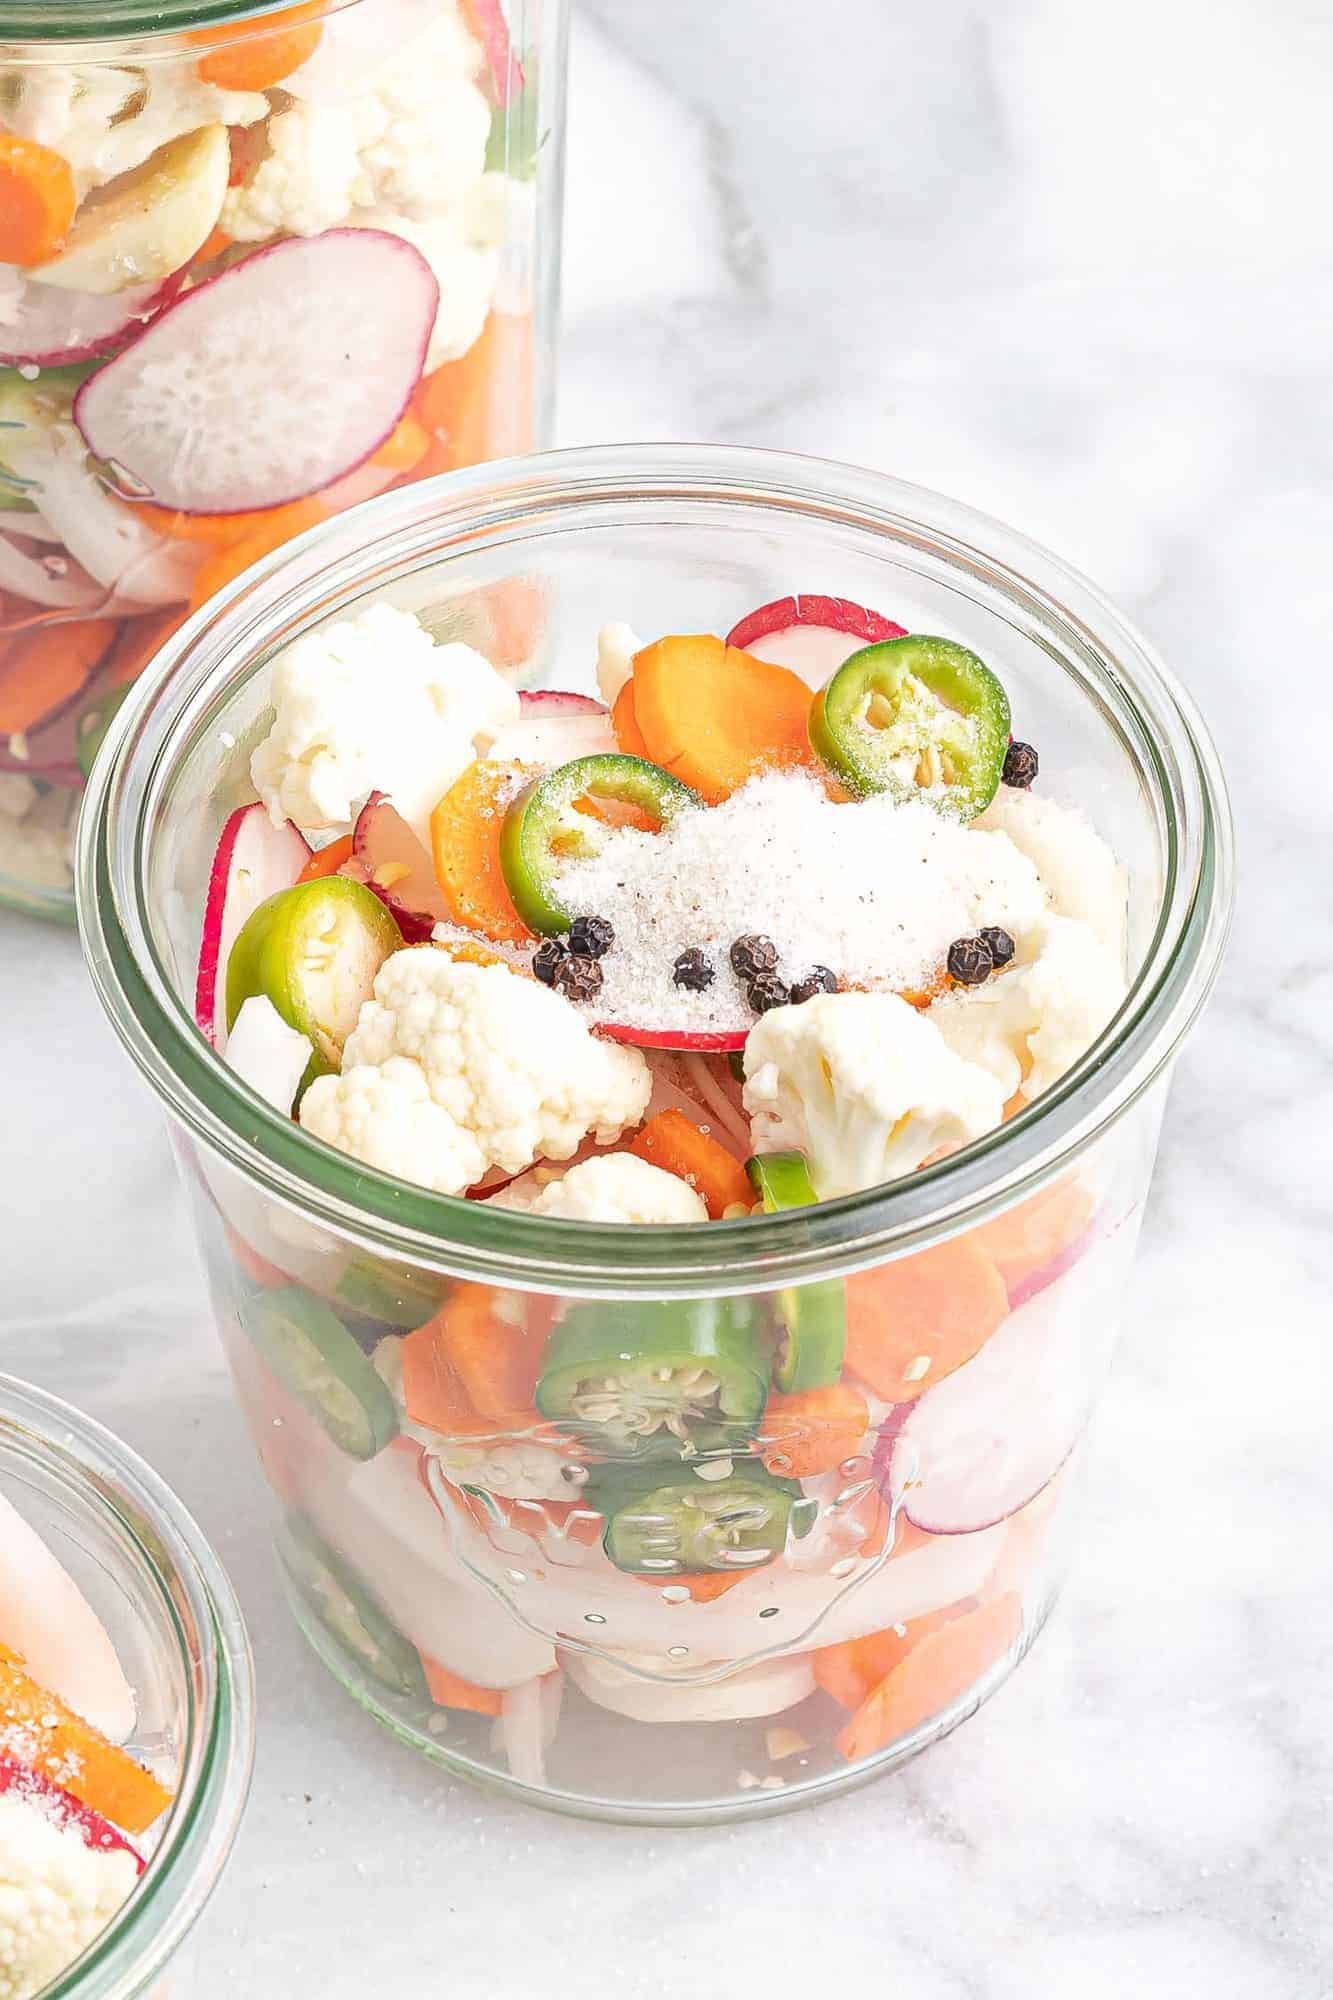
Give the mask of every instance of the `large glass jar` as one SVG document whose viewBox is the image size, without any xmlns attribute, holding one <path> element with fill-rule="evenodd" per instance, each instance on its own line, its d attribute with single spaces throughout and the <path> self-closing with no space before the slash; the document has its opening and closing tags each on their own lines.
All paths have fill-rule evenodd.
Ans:
<svg viewBox="0 0 1333 2000">
<path fill-rule="evenodd" d="M 72 828 L 87 771 L 110 713 L 166 635 L 258 555 L 351 503 L 426 475 L 528 450 L 545 441 L 550 411 L 560 192 L 564 0 L 310 0 L 278 7 L 223 0 L 0 0 L 0 900 L 53 917 L 72 917 Z"/>
<path fill-rule="evenodd" d="M 45 2000 L 178 2000 L 195 1989 L 195 1926 L 227 1863 L 245 1805 L 254 1750 L 254 1675 L 239 1606 L 218 1560 L 175 1494 L 122 1442 L 74 1408 L 9 1376 L 0 1374 L 0 1493 L 51 1551 L 100 1619 L 133 1691 L 136 1716 L 127 1748 L 175 1793 L 174 1802 L 144 1843 L 146 1868 L 125 1903 L 79 1959 L 41 1991 Z"/>
<path fill-rule="evenodd" d="M 334 1673 L 398 1734 L 453 1769 L 568 1811 L 668 1821 L 779 1810 L 897 1764 L 967 1715 L 1019 1659 L 1045 1619 L 1064 1567 L 1082 1439 L 1107 1363 L 1150 1175 L 1170 1062 L 1213 981 L 1230 909 L 1229 819 L 1213 752 L 1187 700 L 1115 610 L 1051 556 L 968 509 L 879 477 L 783 455 L 681 447 L 563 453 L 389 497 L 252 571 L 158 667 L 95 774 L 81 837 L 80 902 L 90 968 L 116 1028 L 173 1119 L 225 1346 L 276 1505 L 279 1544 L 299 1622 Z M 682 1228 L 561 1223 L 408 1187 L 323 1145 L 240 1086 L 196 1030 L 191 1005 L 208 869 L 225 815 L 252 794 L 246 757 L 265 721 L 270 660 L 295 633 L 379 594 L 455 630 L 496 590 L 524 590 L 541 600 L 543 645 L 520 669 L 524 685 L 591 690 L 596 628 L 624 617 L 640 631 L 725 631 L 749 608 L 808 586 L 957 638 L 994 661 L 1039 738 L 1049 783 L 1080 798 L 1129 873 L 1129 999 L 1097 1043 L 1053 1088 L 984 1139 L 898 1182 L 809 1208 Z M 854 1371 L 877 1395 L 873 1430 L 841 1448 L 837 1422 L 796 1433 L 732 1406 L 699 1444 L 706 1490 L 676 1467 L 644 1481 L 639 1440 L 619 1434 L 622 1363 L 676 1372 L 681 1354 L 734 1354 L 754 1335 L 828 1313 L 858 1329 Z M 557 1346 L 604 1356 L 612 1395 L 584 1397 L 574 1425 L 515 1414 L 507 1369 L 551 1371 Z M 481 1366 L 467 1399 L 413 1397 L 407 1370 L 433 1366 L 436 1344 Z M 930 1374 L 947 1343 L 952 1373 Z"/>
</svg>

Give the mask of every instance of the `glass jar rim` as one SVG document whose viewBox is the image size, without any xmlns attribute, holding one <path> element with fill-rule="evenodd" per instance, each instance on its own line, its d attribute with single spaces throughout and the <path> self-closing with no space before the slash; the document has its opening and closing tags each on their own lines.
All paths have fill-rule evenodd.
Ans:
<svg viewBox="0 0 1333 2000">
<path fill-rule="evenodd" d="M 371 1252 L 488 1282 L 565 1293 L 696 1295 L 770 1289 L 836 1274 L 919 1248 L 987 1217 L 1048 1182 L 1142 1095 L 1166 1065 L 1208 996 L 1225 943 L 1232 902 L 1231 825 L 1225 785 L 1212 743 L 1189 697 L 1097 587 L 1035 543 L 970 508 L 887 476 L 795 454 L 713 445 L 614 445 L 535 454 L 407 486 L 317 526 L 221 592 L 170 641 L 116 717 L 91 782 L 79 830 L 77 881 L 80 922 L 91 975 L 118 1035 L 172 1113 L 200 1141 L 278 1201 Z M 692 1226 L 635 1228 L 535 1218 L 404 1184 L 324 1144 L 250 1093 L 205 1044 L 156 951 L 148 892 L 151 824 L 181 742 L 243 663 L 253 672 L 272 634 L 294 631 L 448 549 L 463 553 L 496 533 L 512 553 L 526 534 L 550 534 L 581 508 L 632 501 L 776 510 L 876 531 L 941 553 L 992 589 L 1056 622 L 1086 664 L 1076 669 L 1085 691 L 1134 735 L 1157 790 L 1167 841 L 1164 894 L 1154 937 L 1123 1007 L 1084 1059 L 1032 1105 L 981 1140 L 904 1180 L 791 1213 Z"/>
<path fill-rule="evenodd" d="M 43 1990 L 43 2000 L 130 2000 L 159 1975 L 199 1916 L 231 1851 L 248 1796 L 255 1742 L 253 1665 L 244 1622 L 231 1582 L 200 1528 L 161 1477 L 112 1432 L 65 1401 L 0 1372 L 0 1443 L 56 1472 L 78 1497 L 129 1537 L 159 1581 L 165 1615 L 182 1648 L 188 1694 L 188 1720 L 181 1775 L 162 1838 L 126 1903 L 84 1954 Z M 197 1660 L 187 1644 L 185 1619 L 200 1641 Z"/>
<path fill-rule="evenodd" d="M 0 0 L 0 44 L 25 43 L 39 47 L 51 43 L 85 42 L 94 45 L 126 38 L 149 41 L 197 30 L 254 20 L 258 28 L 264 17 L 289 10 L 293 0 Z M 330 15 L 360 0 L 326 0 Z M 14 50 L 4 49 L 5 60 L 13 60 Z"/>
</svg>

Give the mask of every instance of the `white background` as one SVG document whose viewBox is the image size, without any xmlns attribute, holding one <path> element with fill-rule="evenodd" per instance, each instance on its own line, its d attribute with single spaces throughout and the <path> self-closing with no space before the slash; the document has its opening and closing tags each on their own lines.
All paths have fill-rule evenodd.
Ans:
<svg viewBox="0 0 1333 2000">
<path fill-rule="evenodd" d="M 279 1603 L 252 1461 L 228 1396 L 163 1134 L 96 1011 L 71 937 L 0 917 L 2 1364 L 72 1396 L 139 1446 L 185 1495 L 231 1566 L 255 1637 L 263 1709 L 256 1791 L 240 1850 L 207 1919 L 198 1999 L 447 1995 L 715 1997 L 733 1991 L 910 1994 L 913 2000 L 1310 2000 L 1333 1991 L 1330 1944 L 1330 1211 L 1333 1207 L 1333 534 L 1329 117 L 1333 53 L 1326 0 L 932 0 L 928 6 L 877 0 L 584 0 L 574 30 L 562 441 L 709 436 L 858 459 L 964 497 L 1054 544 L 1120 597 L 1196 691 L 1217 732 L 1237 793 L 1243 880 L 1238 930 L 1217 1002 L 1180 1066 L 1115 1383 L 1097 1427 L 1091 1519 L 1071 1591 L 1035 1656 L 975 1723 L 899 1777 L 816 1813 L 731 1832 L 660 1834 L 583 1827 L 497 1804 L 439 1779 L 363 1720 L 299 1648 Z"/>
</svg>

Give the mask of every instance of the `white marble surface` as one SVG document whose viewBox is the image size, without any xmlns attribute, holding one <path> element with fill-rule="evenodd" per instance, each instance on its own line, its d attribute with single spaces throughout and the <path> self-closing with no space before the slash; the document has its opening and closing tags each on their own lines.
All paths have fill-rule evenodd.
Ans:
<svg viewBox="0 0 1333 2000">
<path fill-rule="evenodd" d="M 1042 1646 L 978 1721 L 899 1777 L 811 1815 L 740 1830 L 667 1836 L 554 1822 L 437 1781 L 344 1702 L 295 1642 L 260 1538 L 258 1480 L 229 1402 L 162 1130 L 97 1015 L 71 937 L 0 919 L 0 1031 L 8 1084 L 0 1144 L 0 1362 L 72 1396 L 139 1445 L 185 1494 L 231 1564 L 254 1634 L 264 1704 L 257 1781 L 243 1844 L 208 1919 L 199 1999 L 476 1993 L 503 2000 L 564 1992 L 706 2000 L 736 1989 L 912 1994 L 914 2000 L 1310 2000 L 1333 1991 L 1330 1909 L 1330 1210 L 1333 1206 L 1333 927 L 1329 913 L 1333 465 L 1327 116 L 1333 45 L 1323 0 L 1127 0 L 1103 9 L 1056 0 L 937 0 L 929 8 L 852 0 L 810 11 L 787 0 L 584 0 L 574 33 L 564 441 L 636 436 L 742 439 L 859 459 L 967 497 L 1059 546 L 1126 601 L 1199 693 L 1231 767 L 1241 828 L 1243 889 L 1236 939 L 1215 1007 L 1180 1065 L 1117 1378 L 1098 1424 L 1090 1522 L 1073 1583 Z"/>
</svg>

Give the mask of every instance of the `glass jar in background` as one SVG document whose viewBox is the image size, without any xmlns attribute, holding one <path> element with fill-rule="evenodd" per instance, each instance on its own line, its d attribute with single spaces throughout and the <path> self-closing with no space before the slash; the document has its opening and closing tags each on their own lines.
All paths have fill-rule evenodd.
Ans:
<svg viewBox="0 0 1333 2000">
<path fill-rule="evenodd" d="M 42 1991 L 42 2000 L 176 2000 L 191 1990 L 192 1932 L 226 1864 L 244 1809 L 254 1749 L 254 1676 L 239 1606 L 220 1563 L 177 1498 L 133 1452 L 76 1409 L 8 1376 L 0 1375 L 0 1491 L 53 1553 L 101 1620 L 134 1693 L 138 1719 L 126 1748 L 176 1794 L 165 1818 L 140 1842 L 148 1864 L 125 1903 L 80 1959 Z"/>
<path fill-rule="evenodd" d="M 72 918 L 71 832 L 87 772 L 111 713 L 161 642 L 224 582 L 297 531 L 390 487 L 545 443 L 551 412 L 560 204 L 565 0 L 312 0 L 280 8 L 216 0 L 0 0 L 0 903 Z"/>
<path fill-rule="evenodd" d="M 1170 1062 L 1213 982 L 1231 907 L 1226 797 L 1208 739 L 1184 696 L 1116 611 L 1053 557 L 966 508 L 871 474 L 777 454 L 667 446 L 569 452 L 388 497 L 260 565 L 164 654 L 95 772 L 80 839 L 80 903 L 89 965 L 114 1025 L 172 1116 L 232 1374 L 277 1505 L 279 1545 L 300 1624 L 340 1681 L 404 1739 L 461 1773 L 570 1812 L 666 1822 L 776 1812 L 894 1766 L 959 1722 L 1007 1674 L 1039 1629 L 1063 1573 L 1082 1438 L 1107 1366 L 1153 1160 Z M 641 632 L 726 631 L 749 608 L 809 586 L 961 640 L 993 663 L 1041 750 L 1044 787 L 1083 804 L 1128 874 L 1128 1000 L 1097 1044 L 1051 1089 L 984 1139 L 897 1183 L 803 1209 L 684 1228 L 620 1228 L 539 1218 L 406 1186 L 320 1143 L 241 1086 L 196 1030 L 192 1004 L 206 886 L 222 823 L 252 793 L 247 757 L 265 724 L 270 661 L 298 632 L 385 594 L 435 628 L 466 629 L 498 592 L 537 600 L 543 644 L 520 668 L 521 684 L 592 692 L 597 628 L 623 618 Z M 834 1395 L 796 1428 L 765 1395 L 773 1346 L 796 1324 L 846 1357 Z M 677 1417 L 704 1480 L 643 1414 Z M 844 1387 L 870 1404 L 870 1427 L 845 1427 Z M 709 1076 L 721 1129 L 733 1110 L 721 1064 Z"/>
</svg>

